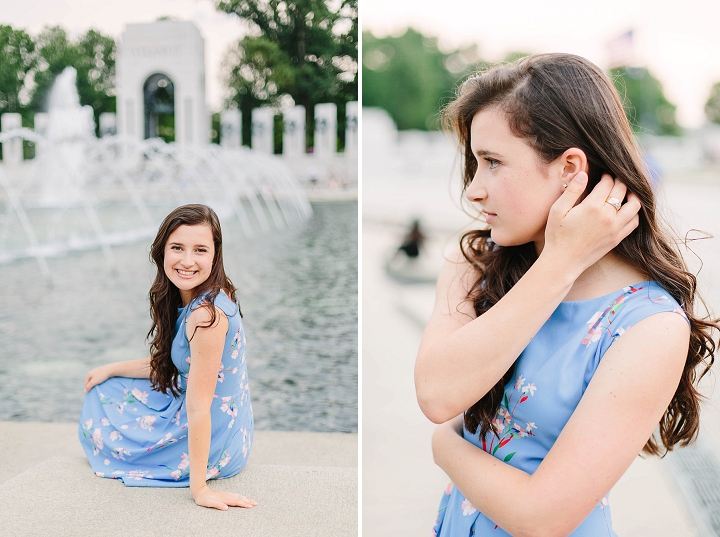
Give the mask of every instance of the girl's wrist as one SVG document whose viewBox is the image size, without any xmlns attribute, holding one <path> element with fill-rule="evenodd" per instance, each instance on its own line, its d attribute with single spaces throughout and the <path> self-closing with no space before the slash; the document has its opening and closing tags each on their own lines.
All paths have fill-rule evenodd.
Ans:
<svg viewBox="0 0 720 537">
<path fill-rule="evenodd" d="M 114 377 L 119 376 L 119 362 L 112 362 L 102 366 L 104 369 L 104 373 L 107 378 L 111 378 Z"/>
<path fill-rule="evenodd" d="M 555 251 L 549 248 L 544 248 L 533 266 L 544 275 L 548 277 L 546 281 L 552 282 L 559 287 L 566 288 L 568 292 L 572 286 L 580 275 L 584 272 L 585 268 L 581 263 L 574 263 L 561 256 L 556 254 Z"/>
<path fill-rule="evenodd" d="M 438 425 L 433 434 L 431 443 L 432 445 L 432 450 L 435 463 L 442 468 L 442 463 L 443 455 L 446 454 L 451 443 L 461 438 L 453 419 L 451 421 Z"/>
<path fill-rule="evenodd" d="M 198 485 L 194 485 L 191 483 L 190 487 L 191 493 L 193 497 L 197 497 L 197 496 L 203 489 L 207 488 L 207 484 L 204 480 L 202 483 Z"/>
</svg>

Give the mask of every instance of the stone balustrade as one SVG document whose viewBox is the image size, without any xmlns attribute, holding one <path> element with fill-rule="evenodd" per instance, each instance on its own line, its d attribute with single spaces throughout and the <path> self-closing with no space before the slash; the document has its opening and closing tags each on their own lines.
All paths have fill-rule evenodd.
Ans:
<svg viewBox="0 0 720 537">
<path fill-rule="evenodd" d="M 311 152 L 319 158 L 331 158 L 337 154 L 338 127 L 337 108 L 335 103 L 323 103 L 315 105 L 314 124 L 314 147 Z M 299 157 L 306 154 L 306 111 L 304 106 L 294 106 L 282 112 L 282 154 L 289 157 Z M 275 145 L 274 136 L 276 110 L 269 107 L 260 107 L 252 111 L 251 148 L 265 154 L 273 154 Z M 229 149 L 238 149 L 242 144 L 242 113 L 238 110 L 224 110 L 220 115 L 220 135 L 221 145 Z M 354 101 L 346 104 L 345 131 L 345 155 L 356 156 L 358 151 L 358 102 Z M 3 143 L 3 162 L 8 163 L 18 163 L 23 160 L 22 141 L 18 138 Z M 101 113 L 99 119 L 99 131 L 100 137 L 115 135 L 118 129 L 116 113 Z M 14 113 L 0 114 L 0 132 L 7 132 L 21 127 L 21 115 Z M 34 117 L 34 131 L 42 137 L 47 137 L 48 113 L 37 113 Z"/>
</svg>

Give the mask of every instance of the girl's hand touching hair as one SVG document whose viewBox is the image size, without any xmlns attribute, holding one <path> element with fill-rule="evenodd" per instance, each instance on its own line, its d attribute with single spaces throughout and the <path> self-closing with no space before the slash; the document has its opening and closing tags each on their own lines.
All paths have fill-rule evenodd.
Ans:
<svg viewBox="0 0 720 537">
<path fill-rule="evenodd" d="M 247 508 L 251 508 L 258 505 L 255 501 L 251 500 L 244 496 L 239 494 L 225 491 L 219 491 L 211 489 L 206 485 L 193 494 L 196 504 L 200 506 L 222 510 L 227 510 L 229 506 L 234 506 Z"/>
<path fill-rule="evenodd" d="M 627 189 L 623 183 L 607 174 L 603 175 L 599 182 L 582 202 L 577 203 L 586 188 L 588 177 L 585 172 L 579 172 L 568 185 L 564 192 L 551 207 L 545 232 L 545 243 L 541 256 L 553 256 L 554 263 L 578 276 L 614 248 L 639 225 L 638 213 L 641 207 L 639 198 Z M 623 201 L 627 196 L 627 200 L 619 210 L 605 200 L 612 198 Z"/>
</svg>

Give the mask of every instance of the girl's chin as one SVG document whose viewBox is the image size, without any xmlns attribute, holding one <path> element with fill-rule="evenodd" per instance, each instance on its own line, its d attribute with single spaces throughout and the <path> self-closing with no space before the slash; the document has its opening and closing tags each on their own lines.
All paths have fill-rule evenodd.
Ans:
<svg viewBox="0 0 720 537">
<path fill-rule="evenodd" d="M 496 245 L 505 247 L 509 246 L 513 246 L 518 245 L 511 240 L 511 238 L 501 233 L 496 232 L 494 228 L 491 228 L 490 238 Z"/>
<path fill-rule="evenodd" d="M 534 242 L 532 239 L 528 239 L 525 237 L 517 237 L 509 236 L 506 234 L 500 233 L 496 233 L 494 229 L 491 229 L 490 237 L 495 244 L 499 246 L 506 247 L 519 246 Z"/>
</svg>

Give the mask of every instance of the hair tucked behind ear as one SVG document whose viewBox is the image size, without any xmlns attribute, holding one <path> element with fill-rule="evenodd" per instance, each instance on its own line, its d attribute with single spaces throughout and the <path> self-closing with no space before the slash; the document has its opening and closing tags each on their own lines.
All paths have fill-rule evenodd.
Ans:
<svg viewBox="0 0 720 537">
<path fill-rule="evenodd" d="M 164 270 L 164 251 L 169 235 L 182 225 L 208 225 L 212 232 L 214 247 L 214 254 L 211 271 L 206 281 L 195 289 L 193 299 L 207 292 L 207 302 L 211 317 L 208 327 L 215 322 L 216 316 L 214 301 L 221 289 L 225 291 L 231 300 L 236 301 L 236 289 L 224 272 L 222 249 L 222 233 L 217 215 L 210 207 L 198 204 L 192 204 L 179 207 L 171 212 L 161 224 L 156 237 L 151 246 L 150 258 L 157 268 L 157 274 L 149 292 L 150 314 L 153 322 L 147 338 L 152 338 L 150 345 L 151 359 L 150 379 L 154 389 L 166 393 L 170 391 L 174 396 L 178 395 L 177 379 L 179 374 L 171 358 L 171 348 L 179 307 L 183 306 L 179 290 L 168 278 Z"/>
<path fill-rule="evenodd" d="M 711 332 L 718 327 L 717 320 L 696 318 L 694 308 L 697 300 L 695 276 L 689 272 L 673 241 L 658 221 L 654 196 L 645 166 L 617 93 L 608 77 L 592 63 L 580 57 L 566 54 L 543 54 L 523 58 L 514 63 L 494 67 L 469 79 L 460 86 L 457 97 L 444 111 L 446 127 L 457 135 L 462 154 L 464 188 L 469 187 L 478 166 L 470 147 L 470 130 L 473 117 L 481 110 L 496 106 L 505 112 L 511 131 L 535 149 L 542 162 L 549 164 L 573 146 L 585 151 L 589 167 L 588 191 L 594 187 L 605 173 L 621 179 L 640 200 L 639 226 L 614 249 L 615 253 L 659 283 L 683 308 L 690 323 L 691 333 L 688 353 L 680 384 L 660 423 L 659 440 L 652 436 L 642 451 L 654 455 L 693 441 L 698 433 L 700 396 L 695 383 L 711 368 L 715 346 Z M 533 244 L 503 247 L 492 243 L 489 230 L 476 230 L 465 234 L 460 241 L 465 259 L 477 270 L 478 277 L 468 294 L 478 316 L 496 304 L 525 273 L 538 257 Z M 505 386 L 513 376 L 512 367 L 486 395 L 465 413 L 465 425 L 473 434 L 479 427 L 481 436 L 492 430 L 492 422 L 501 402 Z"/>
</svg>

